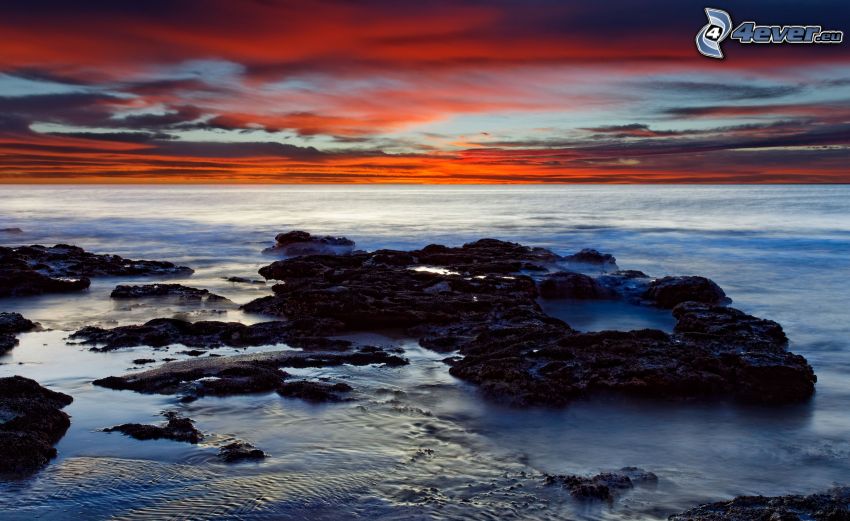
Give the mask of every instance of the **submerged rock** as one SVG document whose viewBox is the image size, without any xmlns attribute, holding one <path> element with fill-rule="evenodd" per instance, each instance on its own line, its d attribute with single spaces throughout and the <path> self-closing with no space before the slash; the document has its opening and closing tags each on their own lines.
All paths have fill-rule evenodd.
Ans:
<svg viewBox="0 0 850 521">
<path fill-rule="evenodd" d="M 175 265 L 170 262 L 126 259 L 116 255 L 102 255 L 90 253 L 78 247 L 64 244 L 48 247 L 40 245 L 22 246 L 14 248 L 0 247 L 0 296 L 16 296 L 48 293 L 80 291 L 89 287 L 90 283 L 89 277 L 101 276 L 174 275 L 187 275 L 193 272 L 190 268 Z"/>
<path fill-rule="evenodd" d="M 709 304 L 721 304 L 730 302 L 724 291 L 715 283 L 709 279 L 699 276 L 667 276 L 651 282 L 643 297 L 658 306 L 664 308 L 672 308 L 683 302 L 691 301 Z"/>
<path fill-rule="evenodd" d="M 657 482 L 657 477 L 653 473 L 644 471 L 635 467 L 627 467 L 618 472 L 606 472 L 590 477 L 571 475 L 545 475 L 544 484 L 548 486 L 559 485 L 569 491 L 572 496 L 578 499 L 588 499 L 609 500 L 614 498 L 618 492 L 633 488 L 635 483 L 646 482 Z"/>
<path fill-rule="evenodd" d="M 320 236 L 314 236 L 304 231 L 292 231 L 279 234 L 275 237 L 275 245 L 263 251 L 267 253 L 279 253 L 291 257 L 309 255 L 341 255 L 351 253 L 356 243 L 344 237 Z"/>
<path fill-rule="evenodd" d="M 300 380 L 302 381 L 286 382 L 278 386 L 277 393 L 283 396 L 302 399 L 314 402 L 323 402 L 338 401 L 342 399 L 340 394 L 347 393 L 353 389 L 350 385 L 343 383 L 329 384 L 329 383 Z"/>
<path fill-rule="evenodd" d="M 59 410 L 73 402 L 70 396 L 44 388 L 33 380 L 19 376 L 0 378 L 0 474 L 12 474 L 17 475 L 30 473 L 40 468 L 56 455 L 55 445 L 64 435 L 70 425 L 69 415 Z"/>
<path fill-rule="evenodd" d="M 827 492 L 808 496 L 792 495 L 772 497 L 756 496 L 741 496 L 729 501 L 706 504 L 669 517 L 670 521 L 836 521 L 850 521 L 850 487 L 838 487 Z"/>
<path fill-rule="evenodd" d="M 168 412 L 164 414 L 167 419 L 167 423 L 161 426 L 133 423 L 120 425 L 103 429 L 104 432 L 119 432 L 139 440 L 147 440 L 166 439 L 196 444 L 203 439 L 203 434 L 196 429 L 191 419 L 179 417 L 175 412 Z"/>
<path fill-rule="evenodd" d="M 20 228 L 16 227 L 8 227 L 4 228 L 0 228 L 0 233 L 17 234 L 22 234 L 23 232 L 24 231 Z"/>
<path fill-rule="evenodd" d="M 230 463 L 249 460 L 260 460 L 265 458 L 266 454 L 261 450 L 246 442 L 237 441 L 220 447 L 218 457 L 225 462 Z"/>
<path fill-rule="evenodd" d="M 205 289 L 194 288 L 178 284 L 149 284 L 145 285 L 118 285 L 111 293 L 111 298 L 116 299 L 130 299 L 154 297 L 173 297 L 185 302 L 202 302 L 231 303 L 229 299 L 213 293 Z"/>
<path fill-rule="evenodd" d="M 610 254 L 604 254 L 594 249 L 582 249 L 581 251 L 563 258 L 566 262 L 580 263 L 601 266 L 616 267 L 616 260 L 614 256 Z"/>
<path fill-rule="evenodd" d="M 225 277 L 224 279 L 229 282 L 236 283 L 255 284 L 260 285 L 264 285 L 265 281 L 246 278 L 247 277 L 232 276 L 230 277 Z"/>
<path fill-rule="evenodd" d="M 23 315 L 16 313 L 0 312 L 0 355 L 16 346 L 19 342 L 15 334 L 28 331 L 35 329 L 39 325 L 21 316 Z"/>
<path fill-rule="evenodd" d="M 298 386 L 289 387 L 283 382 L 289 375 L 278 368 L 285 367 L 299 368 L 336 366 L 345 364 L 356 365 L 382 364 L 388 366 L 398 366 L 408 364 L 405 359 L 378 349 L 364 349 L 359 351 L 342 353 L 334 352 L 310 352 L 282 351 L 211 358 L 207 357 L 169 363 L 150 370 L 128 374 L 120 377 L 113 376 L 93 381 L 94 385 L 119 390 L 131 390 L 144 393 L 167 394 L 181 394 L 191 397 L 214 395 L 220 396 L 273 391 L 283 389 L 282 394 L 298 390 Z M 309 394 L 302 385 L 301 394 Z M 334 392 L 344 392 L 341 388 L 337 388 Z"/>
</svg>

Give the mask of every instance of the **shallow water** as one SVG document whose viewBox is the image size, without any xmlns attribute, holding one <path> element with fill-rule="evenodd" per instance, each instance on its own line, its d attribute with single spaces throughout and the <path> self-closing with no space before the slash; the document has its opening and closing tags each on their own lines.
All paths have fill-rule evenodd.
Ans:
<svg viewBox="0 0 850 521">
<path fill-rule="evenodd" d="M 21 227 L 24 234 L 0 234 L 0 245 L 73 243 L 92 251 L 174 261 L 197 268 L 186 284 L 207 288 L 241 304 L 271 291 L 267 285 L 232 284 L 222 276 L 258 277 L 255 270 L 272 259 L 260 253 L 278 232 L 294 229 L 348 236 L 362 249 L 420 247 L 432 242 L 453 245 L 488 236 L 548 247 L 564 255 L 588 246 L 615 254 L 621 268 L 642 270 L 651 275 L 700 274 L 716 280 L 743 311 L 780 321 L 791 339 L 791 349 L 807 357 L 818 375 L 817 394 L 808 404 L 779 408 L 749 407 L 717 402 L 666 402 L 599 397 L 558 409 L 510 409 L 482 399 L 475 389 L 449 376 L 440 356 L 401 338 L 366 336 L 372 343 L 403 347 L 412 364 L 399 368 L 345 367 L 289 371 L 347 381 L 356 389 L 353 402 L 313 405 L 274 394 L 204 399 L 181 405 L 172 397 L 113 391 L 92 386 L 92 379 L 127 371 L 135 358 L 175 356 L 180 347 L 158 352 L 146 347 L 98 354 L 64 342 L 69 332 L 85 324 L 131 324 L 162 315 L 254 322 L 262 319 L 230 308 L 221 314 L 172 304 L 112 302 L 107 295 L 122 279 L 95 279 L 88 293 L 0 300 L 1 311 L 17 311 L 53 330 L 20 335 L 22 344 L 0 359 L 0 375 L 21 374 L 74 396 L 71 428 L 58 445 L 59 457 L 34 478 L 0 485 L 0 507 L 4 519 L 192 517 L 355 519 L 467 518 L 480 519 L 658 519 L 701 502 L 750 493 L 814 492 L 838 483 L 850 484 L 850 322 L 847 309 L 850 283 L 850 186 L 680 187 L 7 187 L 0 187 L 0 228 Z M 638 487 L 610 503 L 575 504 L 563 491 L 542 486 L 541 473 L 593 473 L 636 465 L 660 476 L 656 487 Z M 667 315 L 618 303 L 582 303 L 548 302 L 546 310 L 582 330 L 673 326 Z M 162 410 L 180 410 L 210 436 L 199 447 L 168 441 L 138 441 L 98 429 L 130 421 L 157 422 Z M 227 466 L 216 461 L 216 446 L 232 437 L 250 441 L 271 455 L 263 462 Z"/>
</svg>

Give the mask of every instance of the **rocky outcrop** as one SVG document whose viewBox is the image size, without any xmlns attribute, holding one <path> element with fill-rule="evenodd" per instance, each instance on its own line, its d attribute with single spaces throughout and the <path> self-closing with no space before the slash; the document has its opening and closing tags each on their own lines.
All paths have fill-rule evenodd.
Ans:
<svg viewBox="0 0 850 521">
<path fill-rule="evenodd" d="M 606 472 L 590 477 L 571 475 L 545 475 L 544 484 L 548 486 L 558 485 L 569 491 L 574 498 L 583 499 L 611 500 L 615 498 L 618 493 L 633 488 L 636 483 L 657 483 L 657 475 L 634 467 L 627 467 L 618 472 Z"/>
<path fill-rule="evenodd" d="M 683 302 L 691 301 L 709 304 L 724 304 L 730 301 L 723 290 L 715 283 L 709 279 L 699 276 L 667 276 L 651 282 L 643 297 L 653 304 L 663 308 L 672 308 Z"/>
<path fill-rule="evenodd" d="M 209 303 L 232 303 L 229 299 L 213 293 L 205 289 L 194 288 L 178 284 L 148 284 L 146 285 L 118 285 L 111 293 L 111 298 L 116 299 L 132 299 L 156 297 L 167 297 L 174 298 L 182 302 L 200 303 L 204 302 Z"/>
<path fill-rule="evenodd" d="M 716 336 L 686 333 L 670 335 L 658 330 L 619 332 L 576 333 L 558 324 L 533 325 L 520 327 L 495 327 L 458 346 L 463 358 L 453 362 L 450 374 L 479 385 L 486 394 L 510 398 L 519 403 L 565 403 L 575 397 L 598 391 L 613 391 L 627 394 L 659 397 L 728 396 L 745 401 L 768 403 L 783 403 L 801 400 L 812 395 L 816 379 L 812 369 L 803 357 L 786 351 L 784 341 L 777 340 L 776 332 L 767 326 L 764 330 L 728 327 Z M 730 313 L 723 307 L 717 311 L 723 318 L 714 318 L 710 307 L 701 310 L 703 323 L 722 321 L 733 315 L 746 322 L 756 323 L 760 320 L 735 310 Z M 682 314 L 685 320 L 694 314 Z"/>
<path fill-rule="evenodd" d="M 539 284 L 539 290 L 541 298 L 552 299 L 566 298 L 579 299 L 613 299 L 619 297 L 616 292 L 599 284 L 593 277 L 575 272 L 562 271 L 546 275 Z"/>
<path fill-rule="evenodd" d="M 568 262 L 586 264 L 597 266 L 612 268 L 616 268 L 616 259 L 612 254 L 602 253 L 594 249 L 582 249 L 582 250 L 574 254 L 564 257 L 563 260 Z"/>
<path fill-rule="evenodd" d="M 351 344 L 344 341 L 334 341 L 318 336 L 331 332 L 336 326 L 336 322 L 323 320 L 313 322 L 301 321 L 275 321 L 246 325 L 235 322 L 206 321 L 190 322 L 177 319 L 161 318 L 152 320 L 140 325 L 121 326 L 110 329 L 88 326 L 74 333 L 69 337 L 82 343 L 95 346 L 92 350 L 109 351 L 126 347 L 140 346 L 163 347 L 175 344 L 181 344 L 189 347 L 212 348 L 224 346 L 243 347 L 287 343 L 293 347 L 310 346 L 314 343 L 318 344 L 341 343 L 346 346 Z"/>
<path fill-rule="evenodd" d="M 850 487 L 838 487 L 827 492 L 808 496 L 794 495 L 772 497 L 756 496 L 742 496 L 729 501 L 702 505 L 679 514 L 670 516 L 670 521 L 819 521 L 850 521 Z"/>
<path fill-rule="evenodd" d="M 30 473 L 40 468 L 56 455 L 55 445 L 64 435 L 70 425 L 69 416 L 60 410 L 72 402 L 70 396 L 44 388 L 34 381 L 20 376 L 0 378 L 0 474 L 9 475 L 18 475 Z"/>
<path fill-rule="evenodd" d="M 486 238 L 457 248 L 433 245 L 409 252 L 387 250 L 343 256 L 310 256 L 277 261 L 259 270 L 264 277 L 282 281 L 273 287 L 274 295 L 255 300 L 242 309 L 310 322 L 324 320 L 339 324 L 335 332 L 402 328 L 419 338 L 422 346 L 440 352 L 458 352 L 448 359 L 451 374 L 478 385 L 486 394 L 517 403 L 563 404 L 576 397 L 602 391 L 670 398 L 713 395 L 767 403 L 780 403 L 805 399 L 814 392 L 815 375 L 805 359 L 786 351 L 785 338 L 778 325 L 730 308 L 710 305 L 724 298 L 723 291 L 704 277 L 666 277 L 650 284 L 642 272 L 617 272 L 596 278 L 571 273 L 543 276 L 539 292 L 552 296 L 628 296 L 641 287 L 654 304 L 667 306 L 685 297 L 710 302 L 706 305 L 695 302 L 684 304 L 674 312 L 679 324 L 674 335 L 655 330 L 578 333 L 562 321 L 546 315 L 537 304 L 538 288 L 528 266 L 556 266 L 561 258 L 549 251 Z M 614 262 L 605 255 L 585 252 L 584 261 Z"/>
<path fill-rule="evenodd" d="M 120 432 L 138 440 L 148 440 L 165 439 L 196 444 L 203 439 L 203 434 L 195 428 L 193 421 L 191 419 L 179 417 L 175 412 L 168 412 L 163 415 L 168 419 L 166 423 L 160 426 L 154 425 L 130 423 L 103 429 L 104 432 Z"/>
<path fill-rule="evenodd" d="M 193 272 L 190 268 L 175 265 L 170 262 L 126 259 L 116 255 L 100 255 L 87 252 L 78 247 L 64 244 L 60 244 L 50 247 L 35 245 L 12 248 L 0 247 L 0 296 L 15 296 L 78 291 L 88 288 L 90 284 L 89 278 L 98 276 L 187 275 Z"/>
<path fill-rule="evenodd" d="M 330 383 L 301 380 L 302 381 L 285 382 L 278 387 L 277 393 L 284 397 L 299 398 L 307 401 L 316 402 L 327 402 L 340 401 L 342 398 L 342 394 L 352 391 L 352 387 L 350 385 L 343 383 L 330 384 Z"/>
<path fill-rule="evenodd" d="M 267 253 L 277 253 L 291 257 L 307 255 L 344 255 L 352 252 L 355 242 L 343 237 L 321 236 L 314 236 L 304 231 L 292 231 L 279 234 L 275 237 L 275 245 L 263 251 Z"/>
<path fill-rule="evenodd" d="M 14 313 L 0 312 L 0 355 L 16 346 L 19 342 L 15 334 L 23 332 L 30 331 L 38 327 L 37 324 L 25 318 L 20 313 Z"/>
<path fill-rule="evenodd" d="M 218 456 L 223 462 L 232 463 L 243 461 L 257 461 L 265 458 L 266 454 L 261 450 L 246 442 L 236 441 L 220 447 Z"/>
<path fill-rule="evenodd" d="M 382 364 L 388 366 L 398 366 L 408 363 L 405 359 L 376 348 L 364 349 L 345 353 L 331 352 L 310 352 L 282 351 L 212 358 L 207 357 L 169 363 L 156 368 L 119 377 L 112 376 L 94 381 L 94 385 L 119 390 L 132 390 L 137 392 L 159 394 L 181 394 L 191 399 L 207 395 L 221 396 L 273 391 L 283 389 L 282 394 L 294 393 L 300 386 L 288 387 L 283 382 L 289 375 L 278 368 L 285 367 L 298 368 L 336 366 L 345 364 L 356 365 Z M 344 392 L 342 388 L 330 388 L 326 391 L 335 393 Z M 300 393 L 307 395 L 307 391 L 302 384 Z"/>
</svg>

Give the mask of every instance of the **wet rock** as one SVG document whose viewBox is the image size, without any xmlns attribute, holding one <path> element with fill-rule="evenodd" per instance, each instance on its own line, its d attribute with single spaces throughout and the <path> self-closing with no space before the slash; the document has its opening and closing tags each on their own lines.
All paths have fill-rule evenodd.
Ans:
<svg viewBox="0 0 850 521">
<path fill-rule="evenodd" d="M 86 277 L 75 279 L 66 279 L 54 278 L 29 269 L 22 270 L 4 269 L 0 260 L 0 297 L 36 295 L 47 293 L 64 293 L 81 291 L 87 289 L 90 285 L 90 280 Z"/>
<path fill-rule="evenodd" d="M 0 355 L 16 346 L 18 341 L 15 334 L 32 330 L 38 327 L 38 324 L 27 319 L 18 313 L 14 313 L 0 312 Z"/>
<path fill-rule="evenodd" d="M 715 283 L 707 278 L 699 276 L 667 276 L 651 282 L 643 297 L 658 306 L 664 308 L 672 308 L 683 302 L 691 301 L 709 304 L 720 304 L 730 302 L 723 290 Z"/>
<path fill-rule="evenodd" d="M 218 457 L 225 462 L 230 463 L 249 460 L 260 460 L 265 458 L 266 454 L 261 450 L 246 442 L 237 441 L 220 447 Z"/>
<path fill-rule="evenodd" d="M 677 321 L 674 331 L 694 337 L 719 338 L 731 337 L 745 339 L 747 345 L 761 344 L 768 348 L 772 346 L 784 346 L 787 342 L 787 338 L 781 326 L 776 322 L 751 316 L 733 308 L 694 302 L 684 302 L 673 308 L 672 312 Z"/>
<path fill-rule="evenodd" d="M 627 475 L 620 473 L 602 473 L 592 477 L 588 477 L 572 475 L 545 475 L 544 484 L 548 486 L 559 485 L 565 488 L 574 498 L 581 499 L 609 500 L 614 498 L 617 492 L 628 489 L 633 488 L 633 482 Z"/>
<path fill-rule="evenodd" d="M 182 394 L 192 397 L 211 395 L 219 396 L 273 391 L 279 389 L 288 375 L 278 368 L 285 367 L 299 368 L 336 366 L 345 364 L 356 365 L 382 364 L 388 366 L 407 365 L 407 360 L 381 350 L 355 351 L 354 353 L 281 351 L 211 358 L 207 357 L 169 363 L 156 368 L 119 377 L 113 376 L 94 381 L 94 385 L 120 390 L 131 390 L 144 393 L 167 394 Z"/>
<path fill-rule="evenodd" d="M 207 353 L 206 351 L 202 350 L 189 350 L 185 351 L 180 351 L 179 354 L 184 354 L 188 356 L 195 357 L 203 355 Z"/>
<path fill-rule="evenodd" d="M 611 267 L 616 266 L 616 260 L 614 256 L 610 254 L 604 254 L 594 249 L 582 249 L 581 251 L 563 258 L 567 262 L 587 264 L 599 266 L 607 266 Z"/>
<path fill-rule="evenodd" d="M 196 444 L 203 439 L 203 434 L 196 429 L 191 419 L 179 417 L 175 412 L 168 412 L 164 414 L 168 422 L 160 426 L 144 424 L 137 424 L 133 423 L 120 425 L 109 428 L 103 429 L 104 432 L 119 432 L 139 440 L 147 440 L 166 439 Z"/>
<path fill-rule="evenodd" d="M 275 245 L 263 251 L 267 253 L 279 253 L 291 257 L 309 255 L 340 255 L 352 253 L 355 243 L 344 237 L 314 236 L 304 231 L 292 231 L 279 234 L 275 237 Z"/>
<path fill-rule="evenodd" d="M 329 384 L 329 383 L 302 380 L 300 381 L 286 382 L 280 385 L 276 392 L 282 396 L 302 399 L 314 402 L 326 402 L 339 401 L 342 399 L 341 394 L 350 392 L 352 387 L 344 383 Z"/>
<path fill-rule="evenodd" d="M 0 247 L 0 296 L 17 296 L 47 293 L 79 291 L 88 288 L 90 284 L 89 277 L 100 276 L 177 275 L 187 275 L 193 272 L 190 268 L 175 265 L 170 262 L 126 259 L 116 255 L 100 255 L 87 252 L 78 247 L 64 244 L 60 244 L 50 247 L 35 245 L 12 248 Z"/>
<path fill-rule="evenodd" d="M 850 487 L 838 487 L 827 492 L 808 496 L 792 495 L 774 497 L 754 496 L 741 496 L 729 501 L 702 505 L 679 514 L 670 516 L 670 521 L 843 521 L 850 520 Z"/>
<path fill-rule="evenodd" d="M 599 284 L 593 277 L 575 272 L 563 271 L 545 276 L 539 284 L 540 296 L 547 299 L 567 298 L 578 299 L 612 299 L 617 298 L 617 293 Z"/>
<path fill-rule="evenodd" d="M 118 285 L 112 292 L 110 296 L 114 299 L 132 299 L 154 297 L 172 297 L 184 302 L 230 303 L 230 299 L 212 293 L 205 289 L 199 289 L 186 286 L 179 284 L 150 284 L 146 285 Z"/>
<path fill-rule="evenodd" d="M 0 333 L 17 333 L 29 331 L 36 328 L 37 324 L 25 318 L 20 313 L 0 312 Z"/>
<path fill-rule="evenodd" d="M 802 400 L 812 396 L 816 379 L 812 369 L 803 357 L 787 352 L 783 342 L 767 336 L 753 336 L 751 329 L 728 327 L 718 336 L 682 334 L 669 335 L 656 329 L 625 332 L 607 331 L 592 333 L 577 333 L 556 324 L 540 324 L 521 327 L 495 327 L 457 346 L 464 359 L 454 361 L 450 369 L 452 375 L 476 384 L 487 394 L 523 404 L 530 403 L 564 404 L 574 397 L 602 391 L 665 398 L 696 396 L 730 396 L 740 400 L 765 403 L 784 403 Z M 751 322 L 760 320 L 736 311 L 740 320 Z"/>
<path fill-rule="evenodd" d="M 561 258 L 547 250 L 485 238 L 458 248 L 435 245 L 408 252 L 387 250 L 343 256 L 311 256 L 277 261 L 259 270 L 264 277 L 281 281 L 273 287 L 274 295 L 254 300 L 242 309 L 309 322 L 326 320 L 339 324 L 333 333 L 401 329 L 418 337 L 422 347 L 456 355 L 450 358 L 450 374 L 478 385 L 485 394 L 516 403 L 563 404 L 576 397 L 595 392 L 613 392 L 669 398 L 696 396 L 729 396 L 748 401 L 779 403 L 804 399 L 812 395 L 816 377 L 804 358 L 787 352 L 784 339 L 769 322 L 721 307 L 702 310 L 684 307 L 675 313 L 680 323 L 674 336 L 655 330 L 620 332 L 578 333 L 562 321 L 546 315 L 537 304 L 538 289 L 533 278 L 523 274 L 528 265 L 556 264 Z M 649 293 L 654 303 L 666 305 L 686 296 L 714 300 L 722 299 L 722 290 L 703 277 L 664 278 L 654 282 L 650 292 L 648 280 L 642 272 L 616 272 L 593 279 L 581 274 L 555 274 L 542 279 L 540 292 L 550 295 L 613 296 Z M 572 258 L 574 262 L 613 263 L 613 256 L 587 251 Z"/>
<path fill-rule="evenodd" d="M 34 381 L 20 376 L 0 378 L 0 474 L 9 475 L 18 475 L 31 473 L 40 468 L 56 455 L 55 445 L 64 435 L 70 425 L 69 416 L 60 410 L 72 402 L 71 396 L 44 388 Z"/>
<path fill-rule="evenodd" d="M 417 252 L 394 253 L 383 250 L 374 253 L 349 255 L 344 257 L 314 256 L 279 261 L 260 269 L 260 275 L 285 281 L 272 287 L 275 295 L 258 299 L 243 306 L 246 311 L 306 320 L 327 319 L 337 321 L 344 330 L 377 330 L 385 328 L 404 328 L 426 324 L 447 324 L 475 316 L 481 320 L 489 313 L 503 309 L 527 306 L 539 308 L 535 301 L 537 293 L 533 280 L 526 276 L 503 276 L 501 271 L 489 276 L 474 276 L 408 269 L 407 256 Z M 429 266 L 441 262 L 471 262 L 471 254 L 453 252 L 443 259 L 429 247 Z M 476 273 L 493 264 L 489 257 L 475 268 Z M 451 266 L 458 269 L 473 269 L 471 264 Z M 511 250 L 516 245 L 506 243 Z"/>
<path fill-rule="evenodd" d="M 156 361 L 155 359 L 145 358 L 138 358 L 140 359 L 136 359 L 132 360 L 132 363 L 136 365 L 142 365 L 151 363 L 155 363 Z"/>
<path fill-rule="evenodd" d="M 236 283 L 255 284 L 260 285 L 264 285 L 265 281 L 246 278 L 245 277 L 231 276 L 224 279 L 229 282 Z"/>
<path fill-rule="evenodd" d="M 9 227 L 5 228 L 0 228 L 0 233 L 15 234 L 19 234 L 23 233 L 23 229 L 16 227 Z"/>
<path fill-rule="evenodd" d="M 97 346 L 93 350 L 108 351 L 126 347 L 141 346 L 162 347 L 174 344 L 180 344 L 190 347 L 212 348 L 224 346 L 239 347 L 270 345 L 300 339 L 309 344 L 310 340 L 317 332 L 312 329 L 329 328 L 324 332 L 330 332 L 332 325 L 328 326 L 327 321 L 318 321 L 311 324 L 287 321 L 275 321 L 246 325 L 235 322 L 205 321 L 192 322 L 169 318 L 152 319 L 141 325 L 120 326 L 110 329 L 88 326 L 74 333 L 69 337 L 83 343 Z"/>
</svg>

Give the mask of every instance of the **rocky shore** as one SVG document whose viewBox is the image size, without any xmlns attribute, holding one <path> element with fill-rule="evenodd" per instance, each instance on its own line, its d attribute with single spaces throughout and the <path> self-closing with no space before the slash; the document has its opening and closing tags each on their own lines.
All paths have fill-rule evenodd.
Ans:
<svg viewBox="0 0 850 521">
<path fill-rule="evenodd" d="M 194 270 L 184 266 L 177 266 L 170 262 L 145 260 L 132 260 L 115 255 L 90 253 L 76 246 L 59 244 L 51 247 L 39 245 L 23 246 L 14 248 L 0 247 L 0 297 L 81 291 L 90 286 L 90 277 L 105 276 L 137 276 L 190 275 Z"/>
<path fill-rule="evenodd" d="M 140 346 L 164 349 L 180 344 L 189 360 L 162 359 L 162 365 L 94 380 L 96 387 L 175 396 L 175 403 L 188 403 L 203 397 L 276 392 L 279 396 L 313 402 L 337 402 L 363 396 L 347 382 L 294 376 L 285 369 L 330 367 L 343 365 L 399 367 L 409 363 L 400 349 L 360 344 L 352 333 L 390 333 L 416 339 L 423 348 L 442 354 L 448 373 L 477 387 L 483 397 L 514 405 L 568 406 L 572 400 L 603 393 L 671 400 L 692 398 L 731 399 L 774 406 L 807 400 L 815 391 L 816 375 L 806 359 L 787 350 L 788 339 L 780 324 L 732 308 L 724 290 L 708 278 L 693 275 L 653 278 L 642 272 L 620 269 L 613 255 L 588 248 L 564 257 L 546 249 L 486 238 L 457 247 L 431 245 L 415 250 L 356 251 L 351 240 L 296 231 L 278 234 L 269 253 L 284 257 L 258 269 L 262 278 L 274 282 L 271 294 L 243 304 L 241 310 L 271 319 L 253 324 L 158 318 L 143 323 L 108 328 L 89 326 L 70 334 L 70 339 L 95 351 L 111 351 Z M 86 289 L 92 276 L 188 275 L 192 269 L 160 261 L 131 260 L 113 255 L 94 255 L 71 245 L 0 248 L 0 297 Z M 0 473 L 18 474 L 35 471 L 56 454 L 53 446 L 70 426 L 69 416 L 60 410 L 72 399 L 18 376 L 0 380 Z M 748 497 L 704 505 L 671 517 L 671 521 L 847 519 L 850 494 L 846 488 L 810 496 Z M 635 306 L 668 310 L 676 324 L 672 331 L 648 330 L 581 332 L 543 310 L 540 302 L 553 299 L 623 301 Z M 637 485 L 658 482 L 654 473 L 629 467 L 592 476 L 547 475 L 544 485 L 561 487 L 575 498 L 612 500 Z M 204 289 L 160 282 L 141 285 L 118 285 L 111 294 L 112 299 L 170 298 L 182 303 L 234 304 L 227 298 Z M 103 429 L 142 440 L 165 439 L 198 444 L 205 438 L 190 419 L 171 411 L 162 425 L 127 423 Z M 0 354 L 18 344 L 15 335 L 38 326 L 17 313 L 0 313 Z M 263 459 L 267 454 L 249 443 L 236 440 L 219 447 L 218 457 L 227 462 Z M 278 351 L 221 356 L 212 349 L 278 346 Z M 153 357 L 133 358 L 136 365 L 157 363 Z M 233 283 L 256 283 L 251 278 L 231 277 Z"/>
<path fill-rule="evenodd" d="M 780 325 L 724 306 L 730 301 L 718 284 L 699 276 L 649 278 L 639 272 L 619 272 L 613 256 L 588 249 L 564 258 L 549 250 L 484 238 L 457 248 L 435 245 L 412 251 L 381 250 L 340 255 L 311 255 L 280 260 L 258 270 L 263 277 L 280 282 L 272 287 L 275 295 L 258 299 L 243 306 L 243 310 L 299 321 L 324 321 L 328 333 L 401 329 L 420 339 L 422 347 L 455 355 L 448 359 L 452 375 L 478 385 L 488 395 L 516 403 L 562 405 L 574 398 L 601 391 L 669 398 L 697 396 L 727 397 L 763 403 L 785 403 L 806 399 L 814 393 L 815 374 L 804 358 L 786 351 L 787 340 Z M 670 308 L 677 322 L 674 334 L 651 330 L 579 333 L 562 321 L 544 314 L 537 299 L 565 297 L 589 299 L 626 299 L 642 305 Z M 584 265 L 588 273 L 563 270 Z M 602 266 L 610 270 L 592 277 Z"/>
<path fill-rule="evenodd" d="M 0 378 L 0 475 L 20 476 L 34 472 L 40 468 L 56 455 L 55 445 L 64 435 L 70 425 L 69 416 L 60 410 L 72 402 L 71 396 L 44 388 L 34 381 L 20 376 Z"/>
</svg>

